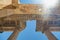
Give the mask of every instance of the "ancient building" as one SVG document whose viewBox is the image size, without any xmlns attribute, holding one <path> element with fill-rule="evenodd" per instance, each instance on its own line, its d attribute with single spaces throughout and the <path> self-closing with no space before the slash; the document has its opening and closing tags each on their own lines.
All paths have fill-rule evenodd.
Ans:
<svg viewBox="0 0 60 40">
<path fill-rule="evenodd" d="M 43 14 L 43 9 L 41 4 L 20 4 L 18 3 L 18 0 L 5 0 L 7 2 L 3 3 L 4 2 L 4 0 L 2 0 L 0 1 L 0 32 L 3 32 L 3 31 L 13 31 L 12 35 L 7 40 L 16 40 L 17 36 L 19 34 L 19 32 L 25 29 L 26 26 L 26 22 L 27 20 L 36 20 L 37 23 L 36 23 L 37 26 L 36 26 L 36 31 L 41 31 L 42 33 L 45 33 L 47 36 L 49 40 L 57 40 L 57 38 L 52 34 L 51 31 L 60 31 L 60 27 L 52 27 L 56 25 L 50 25 L 50 24 L 48 24 L 48 23 L 50 19 L 46 21 L 46 20 L 43 20 L 43 17 L 41 16 Z M 52 21 L 54 18 L 51 18 Z M 7 3 L 9 3 L 8 5 Z M 8 1 L 10 1 L 8 2 Z"/>
</svg>

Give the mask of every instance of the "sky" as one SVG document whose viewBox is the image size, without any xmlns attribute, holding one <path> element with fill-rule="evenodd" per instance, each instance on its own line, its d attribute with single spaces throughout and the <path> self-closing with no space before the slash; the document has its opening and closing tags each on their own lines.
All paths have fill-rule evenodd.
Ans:
<svg viewBox="0 0 60 40">
<path fill-rule="evenodd" d="M 26 28 L 18 34 L 17 40 L 48 40 L 47 36 L 41 32 L 37 32 L 35 31 L 36 29 L 36 20 L 32 20 L 30 21 L 26 21 Z M 12 33 L 13 32 L 2 32 L 4 33 L 0 33 L 0 40 L 7 40 L 8 38 Z M 26 4 L 24 3 L 29 4 L 40 4 L 41 2 L 41 0 L 40 1 L 38 0 L 34 1 L 36 0 L 21 0 L 21 3 Z M 58 39 L 59 40 L 60 40 L 60 37 L 59 39 L 60 35 L 60 32 L 52 32 Z"/>
</svg>

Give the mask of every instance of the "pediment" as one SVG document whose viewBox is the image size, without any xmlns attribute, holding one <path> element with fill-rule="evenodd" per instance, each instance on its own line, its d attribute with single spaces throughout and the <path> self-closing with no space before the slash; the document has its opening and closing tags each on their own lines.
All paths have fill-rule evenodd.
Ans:
<svg viewBox="0 0 60 40">
<path fill-rule="evenodd" d="M 6 7 L 6 6 L 11 4 L 12 2 L 11 1 L 13 0 L 0 0 L 0 9 L 4 8 L 2 7 Z"/>
<path fill-rule="evenodd" d="M 8 5 L 8 6 L 2 8 L 5 9 L 16 9 L 16 7 L 12 5 Z"/>
</svg>

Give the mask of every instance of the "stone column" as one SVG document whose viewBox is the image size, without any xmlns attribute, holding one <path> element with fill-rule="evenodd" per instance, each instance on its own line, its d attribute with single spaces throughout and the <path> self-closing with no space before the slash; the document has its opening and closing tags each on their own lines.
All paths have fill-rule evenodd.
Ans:
<svg viewBox="0 0 60 40">
<path fill-rule="evenodd" d="M 8 39 L 9 40 L 16 40 L 17 37 L 20 31 L 17 30 L 16 29 Z"/>
<path fill-rule="evenodd" d="M 25 26 L 26 22 L 22 21 L 20 21 L 22 22 L 18 21 L 17 26 L 13 33 L 12 34 L 8 39 L 9 40 L 16 40 L 17 37 L 19 33 L 20 32 L 24 29 L 25 29 L 26 24 Z"/>
<path fill-rule="evenodd" d="M 57 38 L 48 30 L 44 32 L 48 38 L 50 40 L 57 40 Z"/>
</svg>

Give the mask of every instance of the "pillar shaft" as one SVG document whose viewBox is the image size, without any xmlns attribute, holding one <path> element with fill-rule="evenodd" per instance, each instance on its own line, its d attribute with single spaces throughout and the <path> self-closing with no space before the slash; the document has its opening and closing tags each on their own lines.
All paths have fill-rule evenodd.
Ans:
<svg viewBox="0 0 60 40">
<path fill-rule="evenodd" d="M 48 30 L 44 32 L 47 36 L 49 40 L 57 40 L 57 38 Z"/>
<path fill-rule="evenodd" d="M 24 29 L 26 25 L 25 26 L 26 23 L 22 21 L 23 22 L 18 21 L 16 25 L 17 25 L 17 27 L 12 34 L 8 39 L 9 40 L 16 40 L 19 33 L 20 32 Z"/>
<path fill-rule="evenodd" d="M 20 31 L 17 30 L 16 29 L 8 39 L 9 40 L 16 40 L 17 37 Z"/>
</svg>

